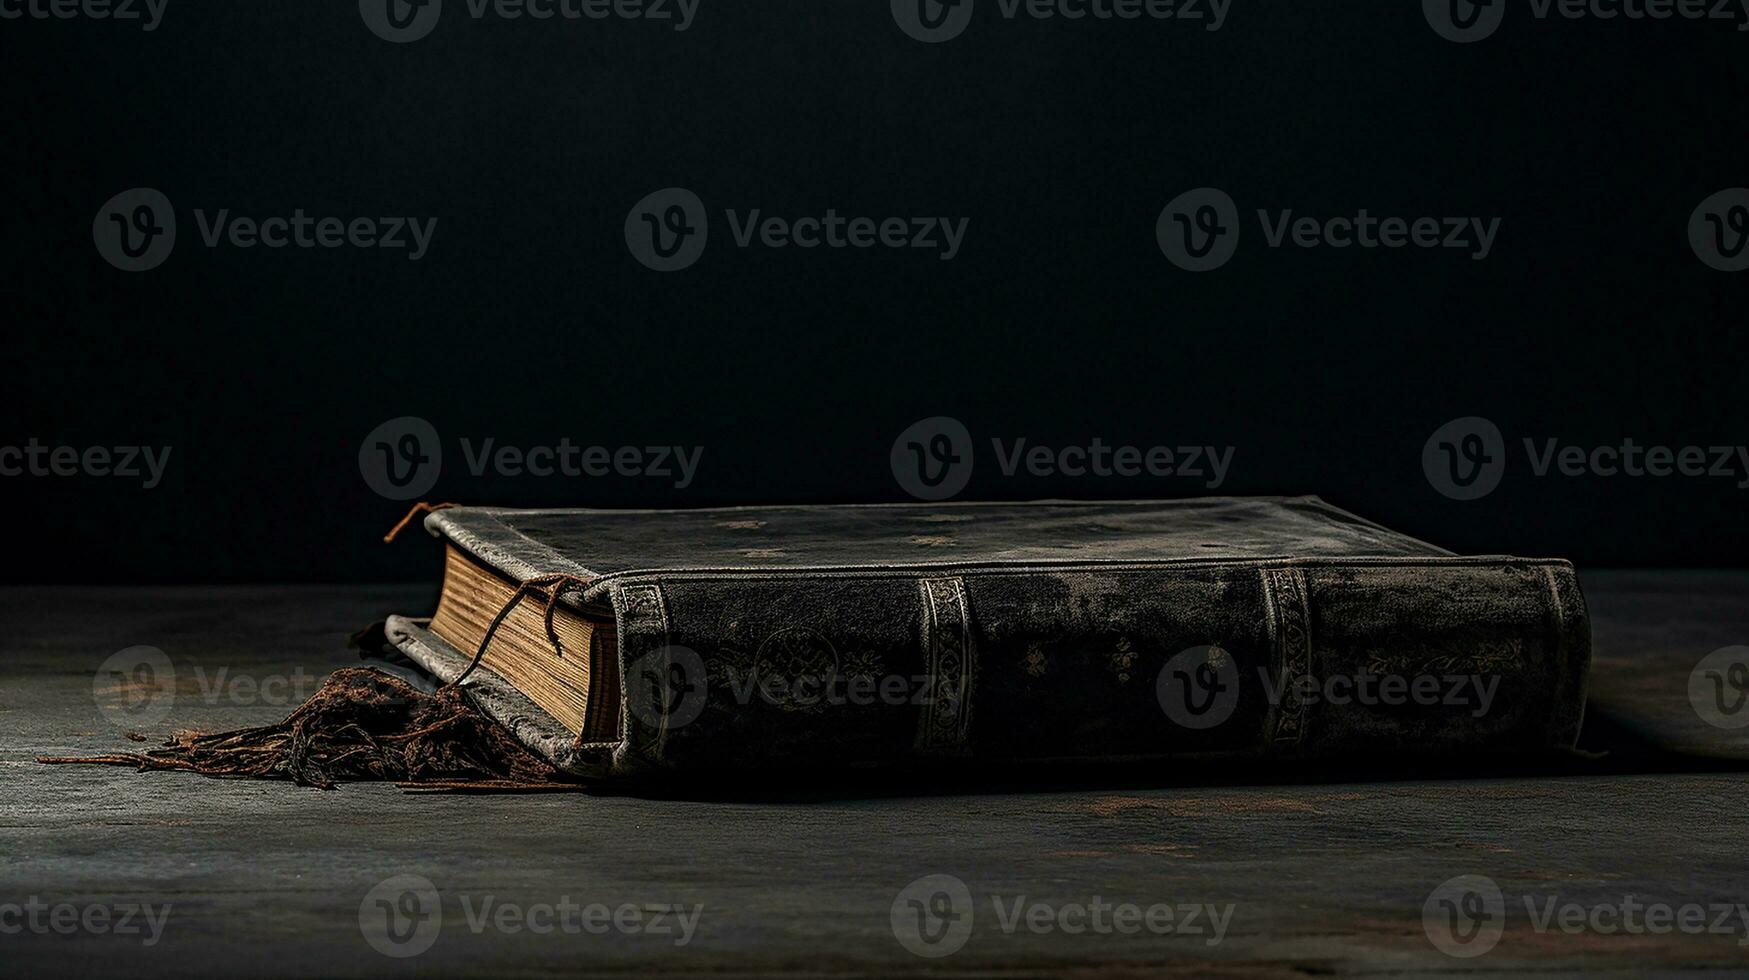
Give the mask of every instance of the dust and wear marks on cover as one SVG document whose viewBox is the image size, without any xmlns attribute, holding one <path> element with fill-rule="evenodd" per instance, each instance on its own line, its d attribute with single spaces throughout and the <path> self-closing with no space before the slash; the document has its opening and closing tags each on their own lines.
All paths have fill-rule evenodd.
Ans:
<svg viewBox="0 0 1749 980">
<path fill-rule="evenodd" d="M 1410 677 L 1429 675 L 1464 675 L 1495 678 L 1522 671 L 1530 653 L 1521 637 L 1509 636 L 1490 640 L 1480 640 L 1468 637 L 1455 641 L 1431 640 L 1411 651 L 1384 649 L 1365 650 L 1359 654 L 1366 673 L 1377 676 L 1394 675 Z"/>
<path fill-rule="evenodd" d="M 968 597 L 963 580 L 957 578 L 922 580 L 920 589 L 924 606 L 923 647 L 930 680 L 929 689 L 936 694 L 925 707 L 920 722 L 916 745 L 918 754 L 928 756 L 960 756 L 970 753 L 968 740 L 971 717 L 971 698 L 977 674 L 976 647 L 971 635 Z"/>
<path fill-rule="evenodd" d="M 1062 586 L 1069 613 L 1090 628 L 1099 627 L 1121 631 L 1127 629 L 1132 619 L 1131 609 L 1123 600 L 1124 578 L 1120 575 L 1072 571 L 1050 576 Z"/>
<path fill-rule="evenodd" d="M 1203 498 L 1180 501 L 745 508 L 668 511 L 509 510 L 490 508 L 455 508 L 427 517 L 427 525 L 517 580 L 556 570 L 611 576 L 639 573 L 755 567 L 801 569 L 916 566 L 937 563 L 1039 563 L 1227 561 L 1327 557 L 1444 557 L 1450 552 L 1372 525 L 1311 498 Z"/>
<path fill-rule="evenodd" d="M 1282 678 L 1312 676 L 1312 661 L 1310 619 L 1304 574 L 1296 569 L 1263 569 L 1263 584 L 1267 600 L 1265 606 L 1276 676 Z M 1288 748 L 1303 742 L 1305 735 L 1306 706 L 1300 694 L 1287 686 L 1274 710 L 1272 743 L 1278 748 Z"/>
<path fill-rule="evenodd" d="M 1137 657 L 1137 652 L 1127 636 L 1119 636 L 1108 655 L 1108 664 L 1119 683 L 1129 683 Z"/>
<path fill-rule="evenodd" d="M 1127 684 L 1132 678 L 1139 653 L 1129 635 L 1136 627 L 1136 607 L 1125 600 L 1125 582 L 1121 575 L 1073 572 L 1051 576 L 1062 587 L 1069 614 L 1091 635 L 1116 635 L 1102 644 L 1099 654 L 1105 666 L 1120 684 Z M 1022 667 L 1035 677 L 1043 673 L 1043 651 L 1036 648 L 1037 660 L 1024 663 Z"/>
<path fill-rule="evenodd" d="M 627 584 L 616 589 L 621 658 L 626 674 L 622 686 L 627 710 L 622 713 L 623 752 L 629 757 L 659 762 L 666 733 L 665 717 L 659 710 L 669 703 L 659 690 L 651 689 L 656 680 L 646 674 L 647 658 L 665 658 L 668 645 L 669 626 L 661 587 L 655 584 Z M 667 677 L 665 666 L 660 673 L 662 679 Z"/>
</svg>

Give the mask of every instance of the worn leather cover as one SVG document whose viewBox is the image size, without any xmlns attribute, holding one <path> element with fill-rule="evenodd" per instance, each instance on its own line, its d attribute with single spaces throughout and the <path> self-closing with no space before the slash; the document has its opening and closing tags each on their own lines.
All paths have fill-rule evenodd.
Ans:
<svg viewBox="0 0 1749 980">
<path fill-rule="evenodd" d="M 563 572 L 579 578 L 560 600 L 617 621 L 622 689 L 619 741 L 582 745 L 489 670 L 475 673 L 486 707 L 530 747 L 569 771 L 596 776 L 776 767 L 798 770 L 912 764 L 1412 753 L 1418 756 L 1570 747 L 1581 724 L 1590 626 L 1573 568 L 1563 560 L 1457 556 L 1307 497 L 1136 502 L 834 506 L 648 511 L 449 509 L 429 515 L 424 526 L 512 580 Z M 1487 679 L 1495 691 L 1482 712 L 1473 698 L 1453 704 L 1364 703 L 1309 694 L 1292 681 L 1388 675 Z M 1213 726 L 1169 712 L 1176 666 L 1208 659 L 1210 647 L 1237 692 Z M 395 619 L 389 633 L 403 651 L 447 680 L 470 659 L 412 621 Z"/>
</svg>

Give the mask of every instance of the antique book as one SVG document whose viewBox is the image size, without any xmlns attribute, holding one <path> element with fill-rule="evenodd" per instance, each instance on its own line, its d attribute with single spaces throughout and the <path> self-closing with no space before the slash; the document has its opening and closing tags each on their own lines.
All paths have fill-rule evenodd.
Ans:
<svg viewBox="0 0 1749 980">
<path fill-rule="evenodd" d="M 833 770 L 865 766 L 1401 754 L 1428 756 L 1567 749 L 1582 719 L 1590 643 L 1588 614 L 1573 568 L 1566 560 L 1458 556 L 1308 497 L 1122 502 L 977 503 L 743 508 L 655 511 L 456 507 L 432 512 L 423 523 L 444 545 L 444 587 L 430 619 L 389 618 L 385 632 L 400 650 L 444 682 L 456 682 L 522 742 L 564 770 L 588 777 L 776 767 Z"/>
</svg>

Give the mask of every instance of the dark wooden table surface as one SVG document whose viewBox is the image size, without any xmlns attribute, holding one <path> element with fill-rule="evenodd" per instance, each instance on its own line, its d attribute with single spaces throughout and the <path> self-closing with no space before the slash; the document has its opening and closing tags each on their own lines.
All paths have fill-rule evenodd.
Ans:
<svg viewBox="0 0 1749 980">
<path fill-rule="evenodd" d="M 934 787 L 922 796 L 851 785 L 826 794 L 686 800 L 593 796 L 426 796 L 368 784 L 331 791 L 119 769 L 36 765 L 34 757 L 138 749 L 94 688 L 93 673 L 115 652 L 142 644 L 162 649 L 175 667 L 176 694 L 154 732 L 275 722 L 331 669 L 356 662 L 346 634 L 383 614 L 427 609 L 427 587 L 0 590 L 0 855 L 0 971 L 7 975 L 507 975 L 551 973 L 1129 975 L 1630 975 L 1749 971 L 1749 734 L 1708 723 L 1689 704 L 1689 673 L 1712 650 L 1749 642 L 1749 573 L 1594 573 L 1583 576 L 1595 620 L 1596 657 L 1585 743 L 1606 757 L 1470 772 L 1188 770 L 1172 777 L 1089 774 L 1072 782 Z M 1435 947 L 1424 911 L 1440 885 L 1461 874 L 1487 877 L 1503 895 L 1500 941 L 1483 956 L 1456 959 Z M 932 874 L 963 881 L 973 909 L 948 956 L 920 958 L 900 941 L 892 909 L 907 885 Z M 1084 906 L 1173 906 L 1173 932 L 1089 928 Z M 1706 926 L 1695 931 L 1610 928 L 1621 905 L 1703 908 Z M 548 912 L 602 905 L 626 924 L 604 932 L 540 931 Z M 1048 910 L 1048 928 L 1003 927 L 1015 902 Z M 654 907 L 702 908 L 689 934 Z M 1217 940 L 1206 911 L 1186 924 L 1182 906 L 1215 909 L 1225 923 Z M 392 921 L 409 931 L 383 932 L 393 902 L 426 899 Z M 1568 905 L 1580 927 L 1558 926 Z"/>
</svg>

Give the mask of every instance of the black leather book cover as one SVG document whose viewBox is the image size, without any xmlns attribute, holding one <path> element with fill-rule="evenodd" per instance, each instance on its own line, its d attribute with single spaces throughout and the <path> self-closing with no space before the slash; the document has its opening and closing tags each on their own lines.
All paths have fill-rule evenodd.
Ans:
<svg viewBox="0 0 1749 980">
<path fill-rule="evenodd" d="M 453 508 L 429 515 L 424 526 L 512 581 L 561 573 L 577 577 L 559 600 L 617 621 L 622 692 L 617 740 L 583 744 L 488 670 L 467 679 L 484 705 L 522 740 L 562 767 L 588 776 L 795 767 L 825 770 L 908 764 L 1383 754 L 1445 755 L 1568 748 L 1581 722 L 1590 641 L 1588 616 L 1572 565 L 1564 560 L 1458 556 L 1352 515 L 1313 497 L 1121 502 L 978 503 L 625 511 Z M 391 618 L 388 633 L 401 649 L 446 680 L 472 659 L 407 618 Z"/>
</svg>

